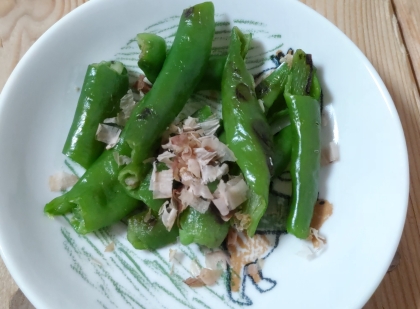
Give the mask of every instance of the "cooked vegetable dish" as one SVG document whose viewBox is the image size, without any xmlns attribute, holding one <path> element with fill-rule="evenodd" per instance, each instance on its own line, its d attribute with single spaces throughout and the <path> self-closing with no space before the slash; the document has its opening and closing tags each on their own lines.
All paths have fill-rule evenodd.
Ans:
<svg viewBox="0 0 420 309">
<path fill-rule="evenodd" d="M 123 219 L 127 220 L 129 241 L 137 249 L 154 250 L 179 240 L 184 245 L 195 243 L 211 248 L 219 247 L 227 237 L 230 229 L 244 231 L 252 238 L 258 229 L 273 226 L 303 239 L 308 239 L 314 206 L 317 201 L 321 150 L 320 131 L 322 100 L 322 90 L 311 55 L 301 50 L 291 51 L 281 59 L 281 64 L 256 86 L 255 79 L 246 69 L 245 58 L 252 42 L 252 36 L 235 27 L 231 31 L 228 53 L 223 56 L 210 55 L 215 30 L 214 7 L 210 1 L 183 10 L 172 46 L 168 49 L 164 39 L 152 33 L 141 33 L 136 36 L 140 51 L 138 66 L 144 72 L 134 86 L 129 84 L 127 69 L 118 61 L 103 62 L 89 65 L 71 127 L 62 153 L 87 170 L 70 190 L 45 205 L 44 212 L 53 216 L 71 214 L 71 224 L 78 233 L 85 234 L 113 224 Z M 208 106 L 204 106 L 191 115 L 184 117 L 179 114 L 193 93 L 204 90 L 220 91 L 222 117 L 218 117 Z M 275 193 L 275 179 L 289 170 L 292 183 L 292 197 L 289 204 L 279 206 L 271 201 Z M 271 207 L 282 207 L 276 217 L 266 210 Z"/>
</svg>

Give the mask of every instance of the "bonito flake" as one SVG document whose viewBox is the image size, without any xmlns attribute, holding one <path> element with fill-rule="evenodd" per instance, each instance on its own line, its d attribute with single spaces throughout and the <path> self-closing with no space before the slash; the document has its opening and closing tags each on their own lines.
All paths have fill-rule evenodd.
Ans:
<svg viewBox="0 0 420 309">
<path fill-rule="evenodd" d="M 172 228 L 174 223 L 177 217 L 178 212 L 176 208 L 175 208 L 172 199 L 171 202 L 166 201 L 162 206 L 159 211 L 159 215 L 161 216 L 162 220 L 162 222 L 169 232 Z"/>
<path fill-rule="evenodd" d="M 225 182 L 222 178 L 229 173 L 229 167 L 225 162 L 229 161 L 234 162 L 236 158 L 231 150 L 214 135 L 220 124 L 220 120 L 215 117 L 210 117 L 206 121 L 199 123 L 197 118 L 188 117 L 182 124 L 171 124 L 166 133 L 166 142 L 161 147 L 165 150 L 157 157 L 157 161 L 165 163 L 169 170 L 158 172 L 154 162 L 154 166 L 149 189 L 153 191 L 154 198 L 171 198 L 171 202 L 166 203 L 161 209 L 160 214 L 167 228 L 172 227 L 175 217 L 189 206 L 201 213 L 205 213 L 213 202 L 220 211 L 222 218 L 227 218 L 229 213 L 234 210 L 247 199 L 248 187 L 242 176 L 236 176 Z M 214 193 L 209 189 L 209 185 L 214 186 L 218 180 L 218 187 Z M 173 186 L 174 179 L 182 185 Z"/>
<path fill-rule="evenodd" d="M 105 124 L 116 124 L 123 127 L 125 126 L 134 108 L 137 104 L 137 102 L 144 96 L 140 91 L 140 95 L 139 100 L 134 100 L 134 94 L 131 89 L 129 89 L 126 95 L 123 96 L 120 101 L 120 106 L 121 110 L 117 115 L 116 117 L 108 118 L 107 118 L 102 122 Z"/>
<path fill-rule="evenodd" d="M 214 194 L 215 198 L 213 202 L 223 216 L 228 215 L 230 211 L 234 210 L 234 209 L 247 200 L 248 187 L 244 180 L 241 176 L 235 176 L 230 180 L 226 183 L 221 179 L 218 186 Z"/>
<path fill-rule="evenodd" d="M 201 128 L 204 135 L 207 136 L 211 136 L 215 135 L 216 132 L 220 126 L 220 120 L 216 117 L 214 115 L 203 122 L 199 123 L 200 128 Z"/>
<path fill-rule="evenodd" d="M 120 134 L 121 133 L 121 129 L 115 126 L 104 124 L 99 124 L 96 134 L 96 139 L 106 144 L 107 144 L 106 149 L 110 149 L 112 148 L 118 143 Z"/>
<path fill-rule="evenodd" d="M 202 181 L 202 182 L 206 184 L 210 182 L 212 182 L 218 179 L 220 180 L 222 176 L 226 175 L 228 173 L 229 169 L 228 165 L 224 163 L 220 166 L 205 165 L 201 167 Z"/>
<path fill-rule="evenodd" d="M 164 170 L 159 172 L 157 171 L 156 162 L 153 162 L 153 169 L 150 183 L 149 190 L 153 191 L 153 198 L 155 199 L 172 198 L 173 173 L 173 169 Z"/>
<path fill-rule="evenodd" d="M 49 186 L 51 191 L 56 192 L 60 191 L 65 190 L 77 183 L 78 179 L 78 176 L 61 171 L 49 177 Z"/>
</svg>

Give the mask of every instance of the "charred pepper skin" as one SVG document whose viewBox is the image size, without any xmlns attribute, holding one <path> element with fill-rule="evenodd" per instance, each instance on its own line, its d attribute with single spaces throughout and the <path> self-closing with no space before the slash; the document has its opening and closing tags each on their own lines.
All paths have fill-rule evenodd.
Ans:
<svg viewBox="0 0 420 309">
<path fill-rule="evenodd" d="M 242 206 L 242 213 L 250 215 L 250 224 L 247 229 L 248 236 L 252 237 L 255 233 L 259 221 L 267 208 L 270 180 L 273 167 L 273 142 L 269 126 L 256 97 L 253 76 L 247 71 L 241 51 L 243 40 L 242 34 L 238 28 L 233 27 L 231 37 L 231 41 L 222 80 L 222 113 L 227 145 L 234 153 L 237 159 L 237 163 L 241 169 L 249 188 L 248 200 Z"/>
<path fill-rule="evenodd" d="M 162 134 L 180 112 L 198 84 L 204 73 L 205 68 L 209 58 L 215 29 L 214 14 L 214 5 L 210 2 L 205 2 L 184 10 L 182 15 L 172 48 L 153 87 L 134 110 L 125 130 L 125 142 L 130 146 L 131 150 L 127 155 L 131 155 L 132 161 L 119 173 L 119 180 L 127 190 L 135 189 L 143 179 L 148 170 L 143 161 L 152 156 L 158 146 Z M 127 185 L 126 179 L 130 179 L 131 185 Z"/>
<path fill-rule="evenodd" d="M 134 109 L 117 145 L 112 149 L 104 152 L 84 174 L 70 191 L 47 204 L 43 211 L 50 215 L 54 215 L 73 212 L 72 225 L 78 233 L 85 234 L 117 222 L 127 215 L 139 206 L 139 201 L 126 194 L 127 186 L 125 182 L 125 175 L 135 174 L 139 183 L 150 169 L 150 165 L 143 164 L 143 160 L 149 158 L 157 147 L 162 134 L 183 107 L 201 77 L 210 54 L 212 41 L 214 33 L 214 7 L 212 3 L 206 2 L 185 10 L 181 18 L 180 25 L 170 55 L 166 61 L 160 75 L 153 88 Z M 113 152 L 132 157 L 133 163 L 124 168 L 118 165 L 114 159 Z"/>
<path fill-rule="evenodd" d="M 138 66 L 144 73 L 147 78 L 151 83 L 155 82 L 163 66 L 164 62 L 166 58 L 166 44 L 165 40 L 161 37 L 155 34 L 147 33 L 139 33 L 136 38 L 141 52 L 139 57 Z"/>
<path fill-rule="evenodd" d="M 320 126 L 321 120 L 320 103 L 309 95 L 310 93 L 312 68 L 312 60 L 303 51 L 299 50 L 294 54 L 292 71 L 286 86 L 285 97 L 288 108 L 293 131 L 291 160 L 292 198 L 287 224 L 287 232 L 294 235 L 299 238 L 305 239 L 309 236 L 310 230 L 310 224 L 313 214 L 313 210 L 318 195 L 319 183 L 320 157 Z"/>
<path fill-rule="evenodd" d="M 105 144 L 96 140 L 96 133 L 98 126 L 104 119 L 116 116 L 120 109 L 120 100 L 127 92 L 129 88 L 129 80 L 127 71 L 123 64 L 119 62 L 102 62 L 89 65 L 86 73 L 72 124 L 62 151 L 62 153 L 86 169 L 92 165 L 105 149 Z"/>
<path fill-rule="evenodd" d="M 266 111 L 270 109 L 275 102 L 278 97 L 283 95 L 288 76 L 290 72 L 290 69 L 287 63 L 283 62 L 275 71 L 270 74 L 267 78 L 260 82 L 256 88 L 257 97 L 262 100 Z"/>
</svg>

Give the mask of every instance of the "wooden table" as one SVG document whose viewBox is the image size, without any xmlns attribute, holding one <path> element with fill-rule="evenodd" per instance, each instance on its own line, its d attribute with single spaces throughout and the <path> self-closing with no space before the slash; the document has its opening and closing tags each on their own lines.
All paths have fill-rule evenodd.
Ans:
<svg viewBox="0 0 420 309">
<path fill-rule="evenodd" d="M 302 0 L 336 25 L 361 49 L 382 77 L 396 105 L 406 135 L 410 164 L 410 194 L 407 220 L 395 262 L 397 266 L 387 274 L 375 293 L 366 305 L 366 309 L 420 308 L 420 143 L 420 101 L 419 97 L 420 67 L 420 0 Z M 0 91 L 16 64 L 35 40 L 59 19 L 79 5 L 83 4 L 87 0 L 0 0 Z M 0 259 L 0 309 L 32 308 L 18 288 Z"/>
</svg>

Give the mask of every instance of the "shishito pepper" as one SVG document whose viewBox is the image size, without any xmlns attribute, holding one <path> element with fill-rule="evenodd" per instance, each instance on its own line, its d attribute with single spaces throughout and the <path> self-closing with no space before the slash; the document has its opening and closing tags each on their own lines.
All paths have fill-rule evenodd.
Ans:
<svg viewBox="0 0 420 309">
<path fill-rule="evenodd" d="M 316 70 L 314 70 L 312 78 L 312 81 L 310 91 L 310 96 L 312 97 L 322 104 L 322 99 L 323 94 L 322 93 L 322 89 Z"/>
<path fill-rule="evenodd" d="M 190 116 L 193 118 L 197 118 L 198 120 L 198 122 L 203 122 L 213 115 L 211 108 L 207 105 L 198 110 L 192 115 Z"/>
<path fill-rule="evenodd" d="M 257 97 L 263 101 L 264 106 L 267 112 L 271 108 L 273 104 L 280 95 L 283 95 L 284 90 L 287 80 L 287 78 L 290 72 L 290 68 L 286 62 L 283 62 L 279 67 L 266 78 L 257 85 L 256 89 Z"/>
<path fill-rule="evenodd" d="M 180 229 L 179 231 L 180 241 L 183 245 L 187 245 L 194 243 L 205 246 L 209 248 L 218 248 L 227 236 L 230 225 L 229 223 L 222 220 L 216 210 L 209 209 L 206 213 L 201 213 L 191 207 L 189 207 L 181 213 L 179 221 L 180 223 Z"/>
<path fill-rule="evenodd" d="M 141 52 L 138 63 L 139 68 L 143 71 L 145 75 L 150 82 L 154 83 L 163 66 L 167 55 L 166 52 L 166 44 L 164 39 L 156 34 L 144 33 L 137 34 L 137 41 Z M 195 90 L 220 90 L 220 85 L 226 58 L 226 56 L 210 56 L 204 74 Z"/>
<path fill-rule="evenodd" d="M 107 118 L 114 117 L 118 112 L 120 108 L 120 99 L 127 93 L 129 86 L 129 80 L 127 71 L 123 64 L 114 60 L 113 62 L 102 62 L 89 65 L 86 74 L 71 128 L 69 132 L 64 146 L 62 152 L 71 159 L 81 165 L 82 167 L 87 168 L 99 157 L 105 148 L 105 144 L 96 140 L 96 132 L 98 128 L 98 124 Z"/>
<path fill-rule="evenodd" d="M 264 232 L 282 232 L 280 233 L 286 232 L 287 228 L 286 227 L 289 210 L 290 207 L 288 198 L 277 196 L 271 192 L 269 196 L 269 200 L 267 209 L 260 221 L 257 230 Z"/>
<path fill-rule="evenodd" d="M 73 211 L 73 216 L 71 220 L 71 224 L 78 233 L 85 234 L 112 224 L 123 218 L 132 211 L 139 205 L 139 201 L 130 197 L 126 194 L 124 189 L 117 179 L 120 168 L 114 158 L 112 150 L 104 152 L 100 157 L 85 173 L 71 190 L 63 195 L 56 198 L 45 206 L 44 212 L 50 215 L 62 215 Z"/>
<path fill-rule="evenodd" d="M 180 215 L 180 222 L 181 226 L 180 233 L 180 239 L 183 244 L 189 244 L 193 242 L 212 248 L 219 246 L 227 234 L 229 225 L 225 223 L 210 210 L 203 214 L 202 214 L 190 207 Z M 241 43 L 239 47 L 239 53 L 240 57 L 244 58 L 249 49 L 252 37 L 250 34 L 244 34 L 240 33 L 241 37 Z M 218 181 L 213 182 L 208 184 L 210 191 L 214 192 L 217 187 Z M 223 142 L 225 134 L 223 131 L 219 137 L 219 140 Z M 234 169 L 232 169 L 232 165 L 231 163 L 229 169 L 232 176 L 234 173 Z M 199 114 L 204 115 L 204 109 L 202 109 Z"/>
<path fill-rule="evenodd" d="M 119 173 L 119 179 L 128 191 L 136 189 L 147 173 L 149 167 L 142 162 L 152 156 L 160 141 L 162 134 L 180 112 L 202 77 L 210 54 L 215 29 L 214 14 L 214 5 L 210 2 L 205 2 L 187 9 L 183 12 L 173 44 L 160 73 L 152 89 L 147 94 L 139 105 L 134 110 L 132 116 L 134 120 L 129 122 L 125 131 L 125 141 L 130 147 L 131 151 L 125 155 L 131 155 L 132 161 Z"/>
<path fill-rule="evenodd" d="M 125 181 L 127 173 L 120 174 L 122 170 L 139 176 L 136 180 L 141 181 L 143 177 L 141 170 L 146 174 L 149 167 L 142 163 L 156 149 L 154 145 L 159 141 L 163 132 L 183 107 L 202 75 L 211 50 L 211 45 L 214 32 L 214 8 L 212 3 L 206 2 L 184 10 L 170 55 L 165 62 L 163 69 L 153 88 L 145 97 L 142 102 L 135 107 L 121 135 L 119 143 L 111 150 L 105 151 L 97 161 L 91 166 L 70 191 L 47 204 L 44 209 L 47 214 L 58 215 L 72 211 L 74 215 L 72 223 L 77 232 L 84 234 L 109 225 L 116 222 L 128 214 L 138 206 L 138 200 L 128 196 L 123 188 L 128 186 Z M 132 156 L 133 164 L 124 169 L 115 162 L 113 151 L 121 155 Z M 122 176 L 122 184 L 118 180 L 118 175 Z"/>
<path fill-rule="evenodd" d="M 289 164 L 291 160 L 292 147 L 293 141 L 293 128 L 289 125 L 284 128 L 278 133 L 273 137 L 274 148 L 274 155 L 273 159 L 274 167 L 274 171 L 273 176 L 280 176 L 285 170 Z"/>
<path fill-rule="evenodd" d="M 178 235 L 178 228 L 175 224 L 169 232 L 155 211 L 143 211 L 143 212 L 135 215 L 128 219 L 127 238 L 134 248 L 144 250 L 155 250 L 170 244 L 176 242 Z"/>
<path fill-rule="evenodd" d="M 147 33 L 141 33 L 136 36 L 139 47 L 141 51 L 139 58 L 138 64 L 139 68 L 143 71 L 150 82 L 154 83 L 162 68 L 164 62 L 166 58 L 166 44 L 165 40 L 161 37 L 155 34 Z"/>
<path fill-rule="evenodd" d="M 288 107 L 292 129 L 293 129 L 291 161 L 291 174 L 293 191 L 291 205 L 287 223 L 287 232 L 299 238 L 305 239 L 309 236 L 311 219 L 313 214 L 313 209 L 318 195 L 320 160 L 320 125 L 321 121 L 320 108 L 320 103 L 309 95 L 311 87 L 312 61 L 310 55 L 306 55 L 302 50 L 298 50 L 294 55 L 292 69 L 286 87 L 284 96 Z"/>
<path fill-rule="evenodd" d="M 272 158 L 273 154 L 272 150 L 273 144 L 272 137 L 268 123 L 257 100 L 254 88 L 254 81 L 252 75 L 247 71 L 241 51 L 243 36 L 238 27 L 233 27 L 228 55 L 222 80 L 222 110 L 224 127 L 226 134 L 226 142 L 237 158 L 237 162 L 243 173 L 249 188 L 248 199 L 242 207 L 242 212 L 250 216 L 250 224 L 247 229 L 248 235 L 252 237 L 256 230 L 259 221 L 267 207 L 269 186 L 273 165 Z"/>
<path fill-rule="evenodd" d="M 153 191 L 149 189 L 152 175 L 152 167 L 144 179 L 136 190 L 130 191 L 130 196 L 142 201 L 144 203 L 151 209 L 157 213 L 161 207 L 167 199 L 153 199 Z M 168 169 L 165 163 L 157 163 L 157 172 Z M 151 166 L 151 164 L 148 165 Z"/>
<path fill-rule="evenodd" d="M 195 90 L 220 90 L 221 82 L 222 75 L 226 60 L 226 56 L 217 55 L 219 56 L 211 56 L 206 67 L 205 73 L 199 83 Z"/>
</svg>

